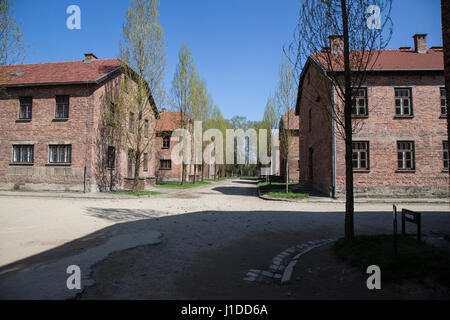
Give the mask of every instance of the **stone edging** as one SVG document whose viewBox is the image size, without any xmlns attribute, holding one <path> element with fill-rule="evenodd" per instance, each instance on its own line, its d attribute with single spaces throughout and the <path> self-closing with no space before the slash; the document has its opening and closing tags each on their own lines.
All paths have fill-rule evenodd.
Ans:
<svg viewBox="0 0 450 320">
<path fill-rule="evenodd" d="M 338 239 L 323 239 L 317 240 L 309 241 L 287 249 L 280 253 L 272 259 L 272 263 L 267 270 L 263 270 L 253 269 L 249 270 L 243 280 L 252 282 L 255 281 L 263 283 L 272 283 L 279 280 L 282 285 L 290 281 L 294 267 L 302 255 L 306 254 L 313 249 L 336 241 Z"/>
</svg>

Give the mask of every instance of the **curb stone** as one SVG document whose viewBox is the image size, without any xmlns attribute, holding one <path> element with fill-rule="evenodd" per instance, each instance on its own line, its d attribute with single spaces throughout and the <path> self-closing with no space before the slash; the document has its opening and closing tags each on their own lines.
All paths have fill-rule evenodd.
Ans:
<svg viewBox="0 0 450 320">
<path fill-rule="evenodd" d="M 286 249 L 277 255 L 272 259 L 272 263 L 267 270 L 261 270 L 253 269 L 249 270 L 243 280 L 252 282 L 267 283 L 269 284 L 279 280 L 282 285 L 290 282 L 294 268 L 302 255 L 304 255 L 315 248 L 331 243 L 338 239 L 330 238 L 329 239 L 313 240 Z"/>
</svg>

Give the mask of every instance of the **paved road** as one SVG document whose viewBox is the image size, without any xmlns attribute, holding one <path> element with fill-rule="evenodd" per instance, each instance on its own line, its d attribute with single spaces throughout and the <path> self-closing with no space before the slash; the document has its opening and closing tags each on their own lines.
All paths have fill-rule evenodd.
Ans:
<svg viewBox="0 0 450 320">
<path fill-rule="evenodd" d="M 84 285 L 80 299 L 103 298 L 121 299 L 244 298 L 272 297 L 273 289 L 243 282 L 243 278 L 249 269 L 265 269 L 276 254 L 293 245 L 310 240 L 341 237 L 343 232 L 344 204 L 322 203 L 265 201 L 256 197 L 256 186 L 253 181 L 236 179 L 183 191 L 179 193 L 140 199 L 43 199 L 4 197 L 0 198 L 0 256 L 3 265 L 0 269 L 0 297 L 10 297 L 7 287 L 30 278 L 34 288 L 39 286 L 39 272 L 47 270 L 47 283 L 54 272 L 66 273 L 59 264 L 65 258 L 76 264 L 76 259 L 85 252 L 100 246 L 109 247 L 108 256 L 99 262 L 95 259 L 81 262 Z M 391 231 L 391 204 L 356 204 L 355 228 L 357 233 L 387 233 Z M 450 218 L 447 205 L 429 204 L 414 204 L 407 208 L 427 212 L 424 216 L 424 232 L 437 234 L 450 232 Z M 149 234 L 162 234 L 160 241 L 150 241 L 145 235 L 127 248 L 110 247 L 115 238 Z M 47 292 L 40 292 L 46 298 L 66 298 L 48 287 Z M 27 297 L 26 292 L 35 292 L 24 286 L 22 291 L 13 292 L 16 298 Z M 60 276 L 56 277 L 53 286 L 62 287 Z"/>
</svg>

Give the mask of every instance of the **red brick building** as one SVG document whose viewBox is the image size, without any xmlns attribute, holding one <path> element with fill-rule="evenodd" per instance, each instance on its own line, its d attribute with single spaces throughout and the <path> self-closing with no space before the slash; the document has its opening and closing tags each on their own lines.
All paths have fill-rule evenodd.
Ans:
<svg viewBox="0 0 450 320">
<path fill-rule="evenodd" d="M 406 197 L 448 197 L 448 169 L 449 165 L 447 132 L 446 128 L 447 114 L 442 47 L 427 48 L 426 34 L 414 35 L 414 48 L 404 47 L 397 50 L 382 50 L 360 90 L 354 93 L 353 123 L 357 122 L 358 127 L 353 136 L 353 164 L 354 190 L 356 196 Z M 330 116 L 332 108 L 339 107 L 336 90 L 326 76 L 327 71 L 326 64 L 320 62 L 316 54 L 308 58 L 301 75 L 295 114 L 300 116 L 300 171 L 305 173 L 301 180 L 312 182 L 315 188 L 333 196 L 342 196 L 345 192 L 345 146 L 338 125 Z M 330 44 L 332 52 L 335 39 Z"/>
<path fill-rule="evenodd" d="M 127 153 L 100 134 L 105 113 L 110 108 L 112 97 L 123 75 L 121 69 L 121 61 L 117 59 L 100 60 L 92 54 L 86 54 L 84 60 L 80 61 L 0 66 L 0 71 L 7 76 L 0 86 L 7 88 L 0 95 L 0 189 L 84 191 L 108 190 L 111 186 L 118 189 L 130 186 L 132 164 L 128 163 Z M 147 152 L 144 156 L 144 165 L 141 166 L 140 187 L 144 188 L 154 182 L 155 170 L 154 160 Z M 148 120 L 149 126 L 155 126 L 158 112 L 153 104 L 153 116 Z"/>
<path fill-rule="evenodd" d="M 295 110 L 289 110 L 289 122 L 288 120 L 288 113 L 285 113 L 280 120 L 279 128 L 280 134 L 280 176 L 285 179 L 286 175 L 286 153 L 285 148 L 288 147 L 289 149 L 288 155 L 289 173 L 289 181 L 294 182 L 298 182 L 300 178 L 299 159 L 299 128 L 300 122 L 299 117 L 295 114 Z M 286 145 L 289 141 L 289 146 Z M 289 130 L 287 128 L 289 123 Z M 289 140 L 287 143 L 287 139 Z"/>
<path fill-rule="evenodd" d="M 160 117 L 157 121 L 157 136 L 155 145 L 156 159 L 157 159 L 156 166 L 156 179 L 159 181 L 182 181 L 182 164 L 175 163 L 174 159 L 172 159 L 172 153 L 175 146 L 182 142 L 181 136 L 178 141 L 171 140 L 171 136 L 175 130 L 183 128 L 181 112 L 168 112 L 163 108 L 160 113 Z M 193 179 L 194 171 L 193 164 L 191 165 L 186 165 L 186 181 L 190 181 Z M 193 126 L 192 122 L 188 116 L 184 115 L 184 119 L 186 123 L 186 127 L 191 131 Z M 201 165 L 197 165 L 197 179 L 199 179 L 201 175 Z M 183 154 L 181 150 L 180 157 Z"/>
</svg>

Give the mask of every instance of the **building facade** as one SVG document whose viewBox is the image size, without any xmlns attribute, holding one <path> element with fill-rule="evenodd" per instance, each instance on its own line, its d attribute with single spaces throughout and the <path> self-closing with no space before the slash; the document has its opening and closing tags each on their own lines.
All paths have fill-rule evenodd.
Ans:
<svg viewBox="0 0 450 320">
<path fill-rule="evenodd" d="M 300 158 L 299 141 L 299 128 L 300 122 L 299 117 L 295 114 L 295 110 L 290 110 L 289 112 L 284 114 L 280 120 L 279 128 L 280 144 L 280 150 L 279 154 L 280 160 L 279 162 L 280 166 L 280 173 L 281 177 L 286 178 L 286 166 L 288 163 L 288 173 L 290 182 L 298 182 L 300 179 L 299 156 Z M 288 152 L 286 152 L 286 148 L 288 148 Z"/>
<path fill-rule="evenodd" d="M 353 106 L 352 110 L 353 124 L 353 175 L 355 196 L 406 197 L 448 197 L 449 167 L 447 129 L 447 110 L 442 47 L 427 48 L 425 34 L 416 34 L 414 38 L 414 48 L 404 47 L 397 50 L 382 50 L 361 87 L 353 92 Z M 296 113 L 300 118 L 300 171 L 305 173 L 302 180 L 311 182 L 315 188 L 331 196 L 341 196 L 345 194 L 345 145 L 340 124 L 331 117 L 333 108 L 340 108 L 337 90 L 327 77 L 327 66 L 313 54 L 308 60 L 301 75 L 296 109 Z M 337 38 L 333 38 L 330 47 L 332 51 Z"/>
<path fill-rule="evenodd" d="M 6 88 L 0 94 L 0 188 L 4 190 L 15 190 L 92 191 L 126 188 L 130 186 L 132 165 L 125 151 L 108 138 L 103 127 L 105 114 L 110 107 L 112 97 L 123 76 L 121 66 L 121 61 L 117 59 L 98 59 L 94 54 L 86 54 L 83 61 L 0 66 L 1 72 L 6 75 L 0 86 Z M 141 166 L 140 179 L 140 188 L 145 188 L 154 182 L 155 170 L 154 160 L 148 158 L 148 163 Z M 154 113 L 148 121 L 150 125 L 156 125 L 157 109 L 153 106 Z"/>
</svg>

